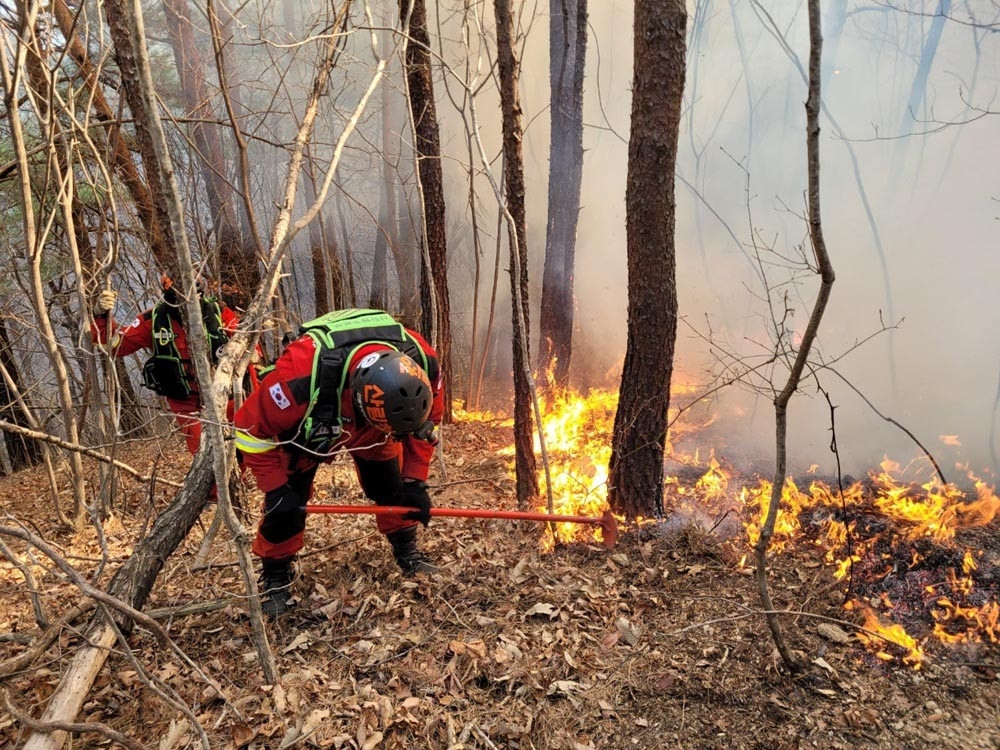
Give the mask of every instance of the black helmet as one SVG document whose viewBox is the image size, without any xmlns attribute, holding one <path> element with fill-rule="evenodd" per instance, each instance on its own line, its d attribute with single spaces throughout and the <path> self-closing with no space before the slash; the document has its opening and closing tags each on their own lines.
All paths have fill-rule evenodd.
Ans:
<svg viewBox="0 0 1000 750">
<path fill-rule="evenodd" d="M 386 433 L 411 433 L 421 428 L 427 420 L 431 410 L 433 395 L 427 374 L 412 358 L 396 350 L 385 350 L 365 355 L 351 379 L 354 408 L 365 417 L 369 423 Z"/>
</svg>

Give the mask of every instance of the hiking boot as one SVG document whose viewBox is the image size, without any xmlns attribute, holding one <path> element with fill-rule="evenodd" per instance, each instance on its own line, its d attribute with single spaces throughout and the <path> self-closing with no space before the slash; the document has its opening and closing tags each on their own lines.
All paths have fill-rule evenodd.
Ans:
<svg viewBox="0 0 1000 750">
<path fill-rule="evenodd" d="M 290 607 L 288 602 L 291 598 L 290 586 L 294 577 L 293 561 L 294 556 L 277 560 L 263 559 L 261 574 L 258 582 L 260 591 L 262 614 L 272 619 L 276 618 L 286 613 Z"/>
<path fill-rule="evenodd" d="M 436 573 L 440 570 L 421 552 L 417 548 L 416 538 L 417 526 L 411 526 L 386 535 L 388 540 L 392 546 L 394 557 L 404 575 L 410 576 L 419 573 Z"/>
</svg>

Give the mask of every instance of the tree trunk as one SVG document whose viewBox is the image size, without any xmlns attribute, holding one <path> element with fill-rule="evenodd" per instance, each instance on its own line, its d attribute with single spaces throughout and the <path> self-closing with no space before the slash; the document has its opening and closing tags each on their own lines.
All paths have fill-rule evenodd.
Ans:
<svg viewBox="0 0 1000 750">
<path fill-rule="evenodd" d="M 524 178 L 522 144 L 522 113 L 519 94 L 519 64 L 515 54 L 513 24 L 510 0 L 494 0 L 496 20 L 501 102 L 503 125 L 505 198 L 516 229 L 512 234 L 508 228 L 511 258 L 511 279 L 513 326 L 514 428 L 517 497 L 519 507 L 526 507 L 530 499 L 539 496 L 537 466 L 533 449 L 531 385 L 528 380 L 530 360 L 525 358 L 530 339 Z"/>
<path fill-rule="evenodd" d="M 819 117 L 822 105 L 821 78 L 822 39 L 819 0 L 808 0 L 810 50 L 807 80 L 809 93 L 806 101 L 807 189 L 807 202 L 810 239 L 821 284 L 797 350 L 784 352 L 783 361 L 794 358 L 786 382 L 774 400 L 776 453 L 775 468 L 767 511 L 755 549 L 756 557 L 755 578 L 770 631 L 783 661 L 791 671 L 801 671 L 804 665 L 800 664 L 783 637 L 768 587 L 767 554 L 779 509 L 787 475 L 787 424 L 788 406 L 799 385 L 832 290 L 835 274 L 825 243 L 821 221 Z"/>
<path fill-rule="evenodd" d="M 166 0 L 164 7 L 168 32 L 178 71 L 182 94 L 191 120 L 190 133 L 196 147 L 194 158 L 200 165 L 213 227 L 220 284 L 227 290 L 226 301 L 244 309 L 248 301 L 248 293 L 259 285 L 260 275 L 253 242 L 249 233 L 241 231 L 243 224 L 237 214 L 219 127 L 213 124 L 215 116 L 206 80 L 205 66 L 199 53 L 186 0 Z"/>
<path fill-rule="evenodd" d="M 613 435 L 609 480 L 609 501 L 612 509 L 629 517 L 656 516 L 662 514 L 663 464 L 677 319 L 675 223 L 675 169 L 685 74 L 685 50 L 686 12 L 684 0 L 635 0 L 633 90 L 627 185 L 628 320 L 626 353 Z"/>
<path fill-rule="evenodd" d="M 546 246 L 540 314 L 539 371 L 552 372 L 556 385 L 567 386 L 572 348 L 574 300 L 575 245 L 580 205 L 583 159 L 583 89 L 587 36 L 587 0 L 563 0 L 553 4 L 550 19 L 550 154 Z"/>
<path fill-rule="evenodd" d="M 176 256 L 173 250 L 175 243 L 172 233 L 166 199 L 160 186 L 154 177 L 161 171 L 152 143 L 150 114 L 146 109 L 139 91 L 135 52 L 129 30 L 127 18 L 130 11 L 123 0 L 108 0 L 104 5 L 115 56 L 120 72 L 120 80 L 125 99 L 132 114 L 138 146 L 147 179 L 146 183 L 156 218 L 155 227 L 159 234 L 151 238 L 151 247 L 154 251 L 159 268 L 173 278 L 177 278 Z"/>
<path fill-rule="evenodd" d="M 3 433 L 7 452 L 14 471 L 29 467 L 38 463 L 42 457 L 42 450 L 37 441 L 18 435 Z M 0 418 L 24 428 L 30 428 L 30 424 L 17 404 L 15 396 L 4 377 L 0 377 Z M 5 316 L 0 315 L 0 361 L 11 379 L 15 381 L 15 388 L 22 390 L 17 359 L 12 349 Z"/>
<path fill-rule="evenodd" d="M 451 422 L 451 343 L 445 207 L 439 131 L 436 112 L 425 4 L 424 0 L 400 0 L 400 13 L 403 23 L 409 22 L 409 33 L 405 49 L 406 73 L 420 183 L 422 187 L 424 220 L 424 241 L 429 260 L 429 268 L 422 264 L 422 287 L 426 289 L 433 283 L 435 305 L 423 303 L 422 329 L 437 350 L 443 378 L 443 396 L 445 408 L 442 421 Z"/>
<path fill-rule="evenodd" d="M 136 208 L 137 213 L 147 233 L 152 254 L 157 259 L 166 257 L 168 251 L 164 244 L 164 234 L 161 228 L 160 219 L 153 205 L 153 200 L 145 180 L 140 174 L 133 156 L 120 133 L 119 118 L 106 99 L 98 79 L 98 72 L 90 60 L 85 43 L 77 36 L 79 29 L 76 25 L 76 17 L 68 8 L 64 0 L 53 0 L 51 7 L 58 26 L 66 39 L 69 54 L 79 67 L 87 85 L 86 99 L 92 102 L 97 119 L 108 127 L 107 137 L 110 154 L 110 163 L 127 188 Z M 81 3 L 80 10 L 85 6 Z"/>
<path fill-rule="evenodd" d="M 420 328 L 420 310 L 415 269 L 417 265 L 418 251 L 413 219 L 404 184 L 400 180 L 397 184 L 397 212 L 399 217 L 397 226 L 398 244 L 395 255 L 395 264 L 400 286 L 399 293 L 399 308 L 401 315 L 411 328 Z"/>
<path fill-rule="evenodd" d="M 23 238 L 22 248 L 28 282 L 25 287 L 56 387 L 66 438 L 72 442 L 78 442 L 78 429 L 67 361 L 52 324 L 44 292 L 43 261 L 49 260 L 46 256 L 48 234 L 50 229 L 49 217 L 41 215 L 47 210 L 33 188 L 25 132 L 21 119 L 23 110 L 20 105 L 22 84 L 29 89 L 23 80 L 30 49 L 38 50 L 38 41 L 34 34 L 39 6 L 21 4 L 18 9 L 18 27 L 19 39 L 13 61 L 4 58 L 0 66 L 3 76 L 4 102 L 9 113 L 10 135 L 9 144 L 16 160 L 18 175 L 16 199 L 20 203 Z M 76 523 L 82 521 L 86 498 L 82 464 L 78 455 L 71 455 L 69 478 L 73 495 L 74 510 L 72 520 Z M 54 158 L 49 164 L 56 169 L 58 163 Z M 55 144 L 49 142 L 50 156 Z M 63 217 L 70 217 L 70 212 L 66 211 Z"/>
<path fill-rule="evenodd" d="M 391 181 L 391 170 L 386 169 L 385 153 L 382 157 L 383 165 L 383 175 L 378 218 L 375 230 L 375 238 L 371 276 L 371 283 L 369 291 L 368 306 L 374 309 L 386 309 L 388 298 L 387 260 L 389 247 L 388 236 L 389 227 L 395 218 L 390 214 L 388 196 L 394 193 Z M 383 145 L 385 142 L 385 113 L 383 109 L 382 119 Z M 386 171 L 390 172 L 387 178 Z"/>
<path fill-rule="evenodd" d="M 188 128 L 195 147 L 192 156 L 198 165 L 205 188 L 212 226 L 218 243 L 236 231 L 237 222 L 232 201 L 232 188 L 228 179 L 222 141 L 217 127 L 214 123 L 215 117 L 207 84 L 205 69 L 195 37 L 187 0 L 164 0 L 166 26 L 178 73 L 181 93 L 187 111 L 185 115 L 191 122 Z"/>
<path fill-rule="evenodd" d="M 922 115 L 921 111 L 924 101 L 930 73 L 937 51 L 951 5 L 951 0 L 940 0 L 925 39 L 907 102 L 906 109 L 902 114 L 900 130 L 898 134 L 893 156 L 894 172 L 902 169 L 910 141 L 908 137 Z"/>
<path fill-rule="evenodd" d="M 331 310 L 330 305 L 332 279 L 335 274 L 330 273 L 328 269 L 328 259 L 326 249 L 325 228 L 322 212 L 318 218 L 308 226 L 308 232 L 313 283 L 314 287 L 314 312 L 317 317 Z M 306 202 L 311 205 L 316 199 L 316 182 L 311 159 L 307 158 L 304 164 L 304 172 L 303 187 Z M 329 262 L 337 262 L 335 253 Z"/>
</svg>

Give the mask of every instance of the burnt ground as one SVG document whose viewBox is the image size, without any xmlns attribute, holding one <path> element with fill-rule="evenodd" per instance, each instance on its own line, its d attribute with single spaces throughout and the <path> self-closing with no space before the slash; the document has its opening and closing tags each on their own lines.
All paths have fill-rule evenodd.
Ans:
<svg viewBox="0 0 1000 750">
<path fill-rule="evenodd" d="M 280 685 L 264 685 L 256 662 L 233 545 L 221 531 L 202 562 L 197 559 L 213 510 L 183 546 L 168 562 L 147 605 L 176 642 L 222 689 L 222 696 L 140 627 L 128 640 L 135 663 L 119 648 L 109 659 L 77 720 L 103 723 L 149 748 L 200 747 L 191 722 L 145 687 L 141 667 L 163 682 L 190 706 L 213 748 L 438 748 L 459 749 L 718 748 L 1000 748 L 1000 654 L 996 645 L 946 646 L 929 637 L 933 621 L 926 612 L 909 612 L 908 628 L 923 644 L 928 659 L 919 671 L 900 663 L 901 649 L 886 645 L 884 662 L 859 643 L 852 628 L 862 622 L 859 614 L 843 609 L 846 584 L 834 579 L 822 545 L 807 537 L 773 560 L 772 590 L 784 633 L 807 670 L 796 677 L 785 672 L 762 616 L 744 541 L 723 539 L 677 520 L 624 533 L 614 551 L 587 541 L 541 551 L 541 525 L 436 518 L 421 543 L 443 568 L 438 576 L 402 579 L 371 519 L 364 516 L 311 516 L 296 584 L 297 607 L 269 629 L 282 678 Z M 497 450 L 510 442 L 509 430 L 476 422 L 447 430 L 446 478 L 437 462 L 430 478 L 438 506 L 512 508 L 513 486 Z M 45 536 L 81 573 L 94 574 L 102 549 L 92 528 L 73 535 L 55 527 L 41 471 L 30 471 L 0 480 L 3 509 Z M 19 711 L 38 716 L 80 640 L 78 619 L 30 666 L 3 677 L 0 686 Z M 170 494 L 161 484 L 150 499 L 147 486 L 121 478 L 114 520 L 105 525 L 109 561 L 98 580 L 104 582 Z M 5 559 L 0 562 L 0 663 L 25 651 L 38 630 L 22 578 Z M 126 445 L 119 458 L 147 472 L 155 461 L 162 477 L 180 479 L 189 461 L 179 440 Z M 48 567 L 34 567 L 45 605 L 53 617 L 86 600 Z M 362 502 L 347 463 L 322 469 L 316 484 L 320 501 Z M 954 547 L 942 547 L 938 557 L 924 555 L 911 585 L 940 582 L 958 557 Z M 984 551 L 981 559 L 997 560 L 1000 547 L 995 520 L 991 526 L 961 535 L 954 544 Z M 0 707 L 0 748 L 17 747 L 27 735 L 20 722 Z M 76 734 L 72 748 L 113 746 L 103 735 Z M 981 566 L 979 581 L 995 603 L 990 573 Z M 24 544 L 7 538 L 7 546 L 24 556 Z M 902 554 L 899 545 L 875 554 Z M 863 595 L 877 600 L 871 582 Z"/>
</svg>

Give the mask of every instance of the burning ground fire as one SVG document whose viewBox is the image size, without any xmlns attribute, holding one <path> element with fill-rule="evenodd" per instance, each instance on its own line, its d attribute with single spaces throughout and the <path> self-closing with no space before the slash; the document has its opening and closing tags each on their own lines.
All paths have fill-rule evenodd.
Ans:
<svg viewBox="0 0 1000 750">
<path fill-rule="evenodd" d="M 977 576 L 981 551 L 961 549 L 955 538 L 960 531 L 989 524 L 1000 509 L 1000 500 L 991 487 L 969 473 L 972 492 L 935 481 L 917 482 L 906 479 L 917 471 L 885 459 L 877 471 L 842 488 L 815 478 L 802 488 L 790 478 L 786 481 L 771 547 L 772 554 L 781 554 L 802 543 L 818 546 L 836 578 L 843 580 L 849 596 L 844 608 L 859 614 L 864 620 L 857 637 L 879 660 L 900 660 L 918 670 L 927 657 L 924 648 L 930 640 L 960 646 L 1000 643 L 1000 607 L 997 603 L 995 573 Z M 548 396 L 542 405 L 544 438 L 550 469 L 555 514 L 600 516 L 607 508 L 607 475 L 617 391 L 594 388 L 585 395 L 570 391 Z M 698 448 L 682 450 L 679 445 L 693 444 L 716 417 L 693 408 L 672 424 L 667 449 L 669 464 L 683 469 L 665 475 L 665 503 L 669 514 L 715 528 L 711 522 L 734 512 L 742 521 L 741 528 L 748 550 L 759 540 L 760 524 L 772 490 L 768 479 L 734 480 L 735 471 L 725 467 L 711 451 L 705 457 Z M 555 531 L 559 542 L 568 542 L 592 533 L 589 527 L 559 523 Z M 671 403 L 694 400 L 695 386 L 675 383 Z M 497 415 L 459 412 L 458 419 L 472 421 L 493 418 Z M 544 471 L 539 465 L 541 497 L 547 498 Z M 512 445 L 500 453 L 512 458 Z M 920 640 L 909 633 L 927 632 Z M 672 405 L 670 420 L 678 414 Z"/>
</svg>

